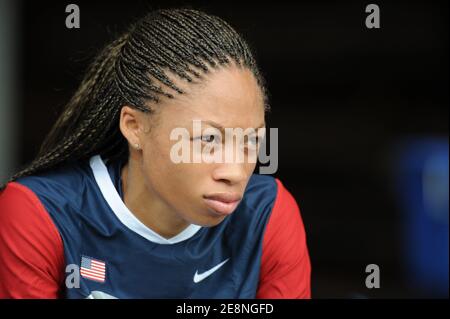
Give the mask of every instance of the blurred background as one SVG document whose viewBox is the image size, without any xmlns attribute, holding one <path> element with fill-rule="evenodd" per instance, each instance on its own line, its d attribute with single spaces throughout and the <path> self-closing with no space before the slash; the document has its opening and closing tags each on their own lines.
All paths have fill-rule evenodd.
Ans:
<svg viewBox="0 0 450 319">
<path fill-rule="evenodd" d="M 4 182 L 10 174 L 34 158 L 41 143 L 63 107 L 77 87 L 88 64 L 101 47 L 150 9 L 185 6 L 203 10 L 222 17 L 242 33 L 256 52 L 257 58 L 268 83 L 272 110 L 267 119 L 268 127 L 277 127 L 279 131 L 279 167 L 276 174 L 299 202 L 306 229 L 313 270 L 312 291 L 314 298 L 413 298 L 448 297 L 448 168 L 448 121 L 449 87 L 448 2 L 414 1 L 390 3 L 375 1 L 380 8 L 381 29 L 367 29 L 365 7 L 371 2 L 319 2 L 315 1 L 263 3 L 259 2 L 159 1 L 34 1 L 0 0 L 0 181 Z M 81 24 L 79 29 L 67 29 L 65 7 L 73 2 L 80 7 Z M 365 267 L 374 263 L 380 267 L 380 288 L 367 289 Z"/>
</svg>

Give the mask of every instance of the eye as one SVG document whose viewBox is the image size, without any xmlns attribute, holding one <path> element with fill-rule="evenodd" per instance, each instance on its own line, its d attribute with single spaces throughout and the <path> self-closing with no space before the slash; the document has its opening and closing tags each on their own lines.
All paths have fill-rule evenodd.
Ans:
<svg viewBox="0 0 450 319">
<path fill-rule="evenodd" d="M 250 138 L 249 142 L 254 145 L 258 145 L 259 141 L 259 140 L 258 136 L 254 136 Z"/>
<path fill-rule="evenodd" d="M 246 144 L 249 145 L 253 146 L 257 146 L 259 142 L 259 140 L 258 136 L 254 135 L 256 136 L 251 136 L 246 138 Z"/>
<path fill-rule="evenodd" d="M 202 142 L 207 143 L 219 143 L 220 141 L 220 136 L 212 134 L 205 134 L 207 135 L 202 135 L 200 138 Z"/>
</svg>

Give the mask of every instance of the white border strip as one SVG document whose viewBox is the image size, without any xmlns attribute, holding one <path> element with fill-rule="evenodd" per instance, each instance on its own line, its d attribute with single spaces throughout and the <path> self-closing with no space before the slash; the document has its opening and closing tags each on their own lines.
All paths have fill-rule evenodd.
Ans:
<svg viewBox="0 0 450 319">
<path fill-rule="evenodd" d="M 160 244 L 174 244 L 188 239 L 195 235 L 202 227 L 191 223 L 186 229 L 185 229 L 177 235 L 171 238 L 167 239 L 161 236 L 157 233 L 146 226 L 128 209 L 118 193 L 114 185 L 108 172 L 107 168 L 99 155 L 95 155 L 90 160 L 90 165 L 94 175 L 97 184 L 104 198 L 118 219 L 127 227 L 141 236 L 152 242 Z"/>
</svg>

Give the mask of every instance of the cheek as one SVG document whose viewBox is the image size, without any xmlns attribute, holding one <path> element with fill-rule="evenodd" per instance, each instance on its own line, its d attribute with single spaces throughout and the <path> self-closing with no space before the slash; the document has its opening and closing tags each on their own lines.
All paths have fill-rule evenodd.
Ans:
<svg viewBox="0 0 450 319">
<path fill-rule="evenodd" d="M 163 141 L 149 141 L 144 150 L 143 157 L 143 169 L 147 186 L 148 186 L 171 206 L 181 209 L 190 201 L 200 197 L 203 193 L 202 186 L 206 181 L 209 175 L 209 165 L 189 163 L 174 163 L 170 157 L 170 151 L 172 143 Z"/>
<path fill-rule="evenodd" d="M 179 176 L 178 174 L 174 174 L 172 170 L 176 169 L 174 164 L 170 159 L 170 149 L 168 144 L 163 141 L 154 138 L 148 140 L 143 152 L 143 171 L 148 184 L 149 184 L 157 191 L 172 187 L 176 184 Z"/>
<path fill-rule="evenodd" d="M 245 168 L 247 179 L 247 183 L 250 178 L 252 174 L 253 174 L 256 167 L 256 163 L 247 163 L 245 164 Z"/>
</svg>

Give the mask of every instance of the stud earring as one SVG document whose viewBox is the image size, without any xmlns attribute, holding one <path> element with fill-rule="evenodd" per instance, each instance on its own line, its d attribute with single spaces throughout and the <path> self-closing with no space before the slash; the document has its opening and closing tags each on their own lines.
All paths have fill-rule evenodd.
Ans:
<svg viewBox="0 0 450 319">
<path fill-rule="evenodd" d="M 140 149 L 140 145 L 137 143 L 133 145 L 135 146 L 134 147 L 138 150 Z"/>
</svg>

